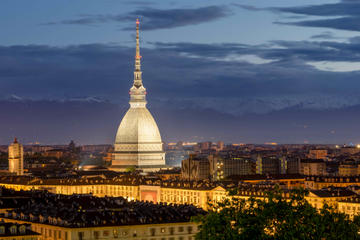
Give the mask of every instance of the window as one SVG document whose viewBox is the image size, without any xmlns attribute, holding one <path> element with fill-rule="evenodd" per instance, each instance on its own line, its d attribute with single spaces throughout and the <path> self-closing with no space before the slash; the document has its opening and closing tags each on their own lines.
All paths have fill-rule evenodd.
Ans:
<svg viewBox="0 0 360 240">
<path fill-rule="evenodd" d="M 170 235 L 174 235 L 174 228 L 172 227 L 170 227 L 169 230 Z"/>
<path fill-rule="evenodd" d="M 2 226 L 0 228 L 0 234 L 4 234 L 5 232 L 5 228 L 6 227 Z"/>
<path fill-rule="evenodd" d="M 150 234 L 151 236 L 155 236 L 156 230 L 157 229 L 151 228 L 150 230 Z"/>
<path fill-rule="evenodd" d="M 94 237 L 95 239 L 99 239 L 99 235 L 100 235 L 98 231 L 94 231 Z"/>
<path fill-rule="evenodd" d="M 190 235 L 192 233 L 193 229 L 193 227 L 191 226 L 189 226 L 187 227 L 187 231 Z"/>
<path fill-rule="evenodd" d="M 165 228 L 161 228 L 161 233 L 165 233 Z"/>
<path fill-rule="evenodd" d="M 118 238 L 118 232 L 115 228 L 113 231 L 113 234 L 114 238 Z"/>
<path fill-rule="evenodd" d="M 178 228 L 179 233 L 180 232 L 183 232 L 184 230 L 184 226 L 183 228 L 182 226 Z"/>
<path fill-rule="evenodd" d="M 17 227 L 14 225 L 10 227 L 10 230 L 11 234 L 16 234 L 17 232 Z"/>
<path fill-rule="evenodd" d="M 20 235 L 21 234 L 25 234 L 26 230 L 26 227 L 23 225 L 22 224 L 19 228 Z"/>
<path fill-rule="evenodd" d="M 78 232 L 78 238 L 79 240 L 83 240 L 84 238 L 84 232 Z"/>
<path fill-rule="evenodd" d="M 107 237 L 108 235 L 109 237 L 109 231 L 108 230 L 104 230 L 103 232 L 103 236 Z"/>
</svg>

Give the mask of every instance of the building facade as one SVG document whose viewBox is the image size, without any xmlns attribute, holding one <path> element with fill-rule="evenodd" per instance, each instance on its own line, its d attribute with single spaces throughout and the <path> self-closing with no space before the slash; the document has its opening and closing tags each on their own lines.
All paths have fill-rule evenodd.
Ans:
<svg viewBox="0 0 360 240">
<path fill-rule="evenodd" d="M 309 150 L 308 158 L 313 159 L 326 159 L 328 154 L 328 151 L 325 149 L 313 149 Z"/>
<path fill-rule="evenodd" d="M 255 174 L 256 170 L 256 165 L 255 161 L 250 158 L 246 157 L 226 155 L 227 156 L 213 155 L 209 155 L 210 173 L 212 179 L 216 181 L 222 180 L 227 178 L 231 176 L 240 175 L 240 176 L 245 175 L 250 175 Z"/>
<path fill-rule="evenodd" d="M 323 160 L 319 159 L 303 159 L 301 160 L 300 169 L 300 174 L 305 175 L 316 175 L 321 176 L 326 175 L 326 164 Z"/>
<path fill-rule="evenodd" d="M 191 222 L 179 223 L 153 224 L 134 225 L 124 226 L 111 226 L 89 227 L 82 227 L 78 228 L 74 227 L 67 227 L 57 226 L 56 223 L 51 224 L 39 223 L 28 221 L 3 218 L 1 219 L 7 222 L 7 221 L 14 222 L 18 224 L 31 224 L 31 229 L 41 234 L 42 235 L 16 236 L 10 236 L 8 239 L 31 240 L 36 240 L 40 239 L 45 240 L 91 240 L 95 239 L 104 240 L 118 239 L 127 240 L 149 240 L 160 239 L 179 240 L 177 239 L 191 240 L 195 239 L 194 236 L 198 230 L 197 224 Z M 6 239 L 8 238 L 2 238 L 0 233 L 0 239 Z"/>
<path fill-rule="evenodd" d="M 16 138 L 15 138 L 14 142 L 9 145 L 8 151 L 9 171 L 11 173 L 18 175 L 23 175 L 24 171 L 24 153 L 23 146 L 19 143 L 18 142 Z"/>
<path fill-rule="evenodd" d="M 203 158 L 190 155 L 189 158 L 182 160 L 181 165 L 181 176 L 183 179 L 192 180 L 198 180 L 209 179 L 210 177 L 210 169 L 209 160 L 205 157 Z"/>
</svg>

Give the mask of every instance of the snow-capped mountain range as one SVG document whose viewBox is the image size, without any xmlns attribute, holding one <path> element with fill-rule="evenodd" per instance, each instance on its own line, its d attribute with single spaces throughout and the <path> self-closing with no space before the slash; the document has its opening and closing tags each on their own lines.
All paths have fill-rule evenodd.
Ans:
<svg viewBox="0 0 360 240">
<path fill-rule="evenodd" d="M 324 95 L 308 96 L 290 96 L 274 97 L 256 97 L 258 96 L 243 98 L 209 98 L 192 98 L 172 99 L 154 98 L 149 100 L 149 106 L 160 108 L 171 106 L 176 109 L 211 109 L 220 112 L 233 115 L 258 114 L 263 114 L 286 109 L 301 109 L 324 110 L 339 109 L 353 106 L 360 105 L 360 96 L 330 96 Z M 34 101 L 67 102 L 100 103 L 113 102 L 105 98 L 97 96 L 72 97 L 57 99 L 33 99 L 20 96 L 13 94 L 8 97 L 3 99 L 3 101 L 19 102 Z M 118 101 L 114 101 L 114 103 L 127 106 L 127 98 L 123 98 Z"/>
</svg>

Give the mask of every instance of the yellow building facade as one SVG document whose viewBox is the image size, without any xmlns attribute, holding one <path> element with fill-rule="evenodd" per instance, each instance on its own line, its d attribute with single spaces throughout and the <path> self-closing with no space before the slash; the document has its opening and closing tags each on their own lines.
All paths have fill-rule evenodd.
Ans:
<svg viewBox="0 0 360 240">
<path fill-rule="evenodd" d="M 194 240 L 194 235 L 198 232 L 198 227 L 196 223 L 189 222 L 181 223 L 151 224 L 124 226 L 117 226 L 74 228 L 62 227 L 54 225 L 37 223 L 19 220 L 1 218 L 1 220 L 14 222 L 22 224 L 25 223 L 31 223 L 32 231 L 36 231 L 42 235 L 37 238 L 28 238 L 32 240 L 38 239 L 41 240 L 88 240 L 92 239 L 107 240 L 113 239 L 130 240 L 177 240 L 181 239 L 186 240 Z"/>
<path fill-rule="evenodd" d="M 98 197 L 110 196 L 111 197 L 123 197 L 129 200 L 149 201 L 154 203 L 181 204 L 190 204 L 207 210 L 209 201 L 216 201 L 222 199 L 227 196 L 227 191 L 224 187 L 218 186 L 214 186 L 201 183 L 191 185 L 185 182 L 175 182 L 167 183 L 151 182 L 147 185 L 137 184 L 133 178 L 111 179 L 94 178 L 86 179 L 70 179 L 48 180 L 36 179 L 28 180 L 24 179 L 16 181 L 21 178 L 12 177 L 14 178 L 6 178 L 8 181 L 0 181 L 0 186 L 16 190 L 46 190 L 52 193 L 69 195 L 76 194 L 91 194 Z M 133 185 L 129 184 L 134 181 Z"/>
<path fill-rule="evenodd" d="M 139 183 L 134 177 L 124 177 L 116 179 L 104 179 L 99 177 L 82 179 L 59 179 L 53 180 L 31 179 L 21 179 L 21 177 L 13 176 L 12 177 L 0 178 L 0 186 L 16 190 L 47 190 L 53 193 L 69 195 L 74 194 L 90 194 L 100 197 L 108 196 L 113 197 L 123 197 L 132 200 L 147 201 L 156 203 L 179 204 L 190 204 L 207 210 L 209 202 L 217 202 L 225 199 L 228 195 L 227 189 L 231 188 L 231 185 L 226 187 L 213 185 L 205 182 L 192 182 L 194 183 L 175 181 L 151 181 Z M 329 181 L 325 179 L 319 180 L 309 178 L 304 184 L 312 183 L 309 195 L 305 198 L 312 206 L 318 209 L 322 208 L 325 203 L 341 210 L 344 205 L 343 201 L 356 195 L 347 189 L 347 193 L 337 192 L 329 194 L 317 189 L 325 187 L 330 187 L 334 181 Z M 251 197 L 262 198 L 266 196 L 265 191 L 269 190 L 268 186 L 263 185 L 264 189 L 244 187 L 239 189 L 238 196 L 246 200 Z M 335 187 L 345 187 L 353 184 L 355 180 L 349 181 L 347 177 L 341 180 L 337 179 Z"/>
</svg>

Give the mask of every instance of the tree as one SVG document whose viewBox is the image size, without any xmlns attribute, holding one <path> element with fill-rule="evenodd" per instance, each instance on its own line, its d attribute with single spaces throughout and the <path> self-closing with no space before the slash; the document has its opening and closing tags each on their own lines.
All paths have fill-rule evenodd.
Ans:
<svg viewBox="0 0 360 240">
<path fill-rule="evenodd" d="M 295 239 L 302 240 L 309 240 L 356 239 L 360 239 L 359 231 L 360 223 L 358 216 L 352 221 L 347 215 L 337 212 L 336 210 L 325 204 L 323 208 L 318 210 L 311 206 L 304 197 L 308 192 L 302 189 L 296 189 L 286 193 L 276 187 L 273 191 L 266 193 L 266 197 L 262 199 L 251 198 L 246 201 L 238 197 L 232 193 L 229 198 L 221 202 L 210 205 L 211 209 L 208 214 L 197 217 L 193 219 L 200 224 L 200 229 L 196 236 L 196 239 L 203 240 L 238 240 L 242 239 L 275 240 L 291 240 Z"/>
<path fill-rule="evenodd" d="M 134 173 L 136 170 L 135 166 L 130 166 L 126 168 L 125 172 L 127 172 Z"/>
</svg>

